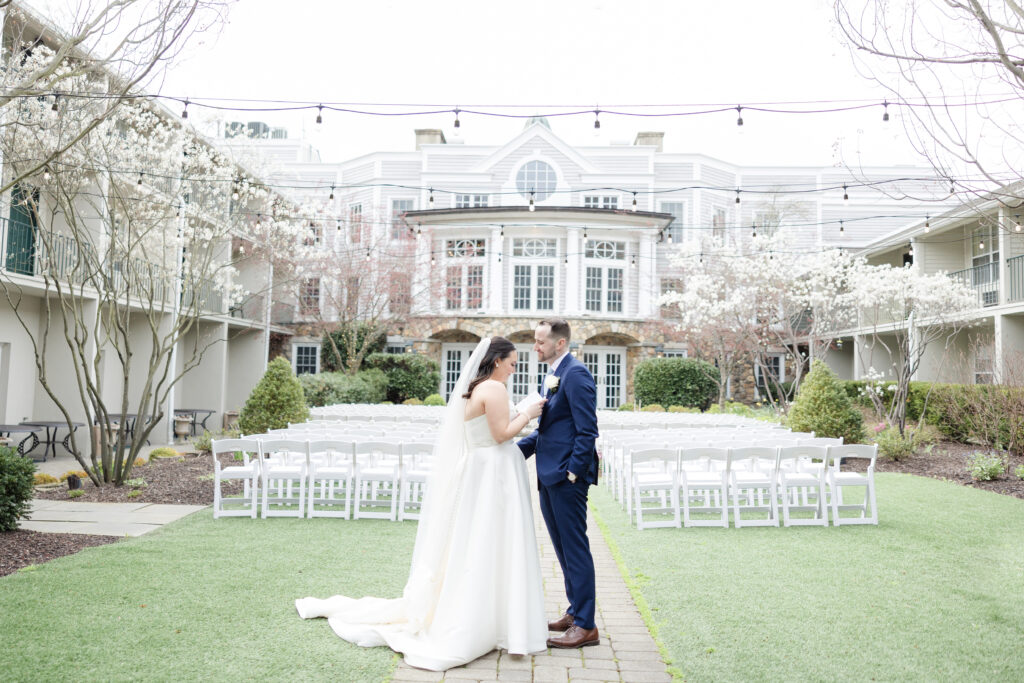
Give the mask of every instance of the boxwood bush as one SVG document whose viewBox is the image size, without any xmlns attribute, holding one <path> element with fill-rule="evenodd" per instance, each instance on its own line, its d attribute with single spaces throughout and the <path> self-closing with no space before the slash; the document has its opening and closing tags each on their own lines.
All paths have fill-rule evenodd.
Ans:
<svg viewBox="0 0 1024 683">
<path fill-rule="evenodd" d="M 861 443 L 864 437 L 863 419 L 860 411 L 855 408 L 838 378 L 824 362 L 817 360 L 812 364 L 812 369 L 802 383 L 788 416 L 788 425 L 793 431 L 814 432 L 816 436 L 833 438 L 842 437 L 845 443 Z"/>
<path fill-rule="evenodd" d="M 698 359 L 686 358 L 652 358 L 643 361 L 638 364 L 634 373 L 634 390 L 637 400 L 643 405 L 652 404 L 693 407 L 706 410 L 718 395 L 717 381 L 713 378 L 718 377 L 718 369 L 712 365 Z"/>
<path fill-rule="evenodd" d="M 422 400 L 431 394 L 436 393 L 440 382 L 440 368 L 437 362 L 425 356 L 416 354 L 391 354 L 378 353 L 368 356 L 364 362 L 362 367 L 380 370 L 387 375 L 386 399 L 394 403 L 402 403 L 411 398 Z"/>
<path fill-rule="evenodd" d="M 305 401 L 302 387 L 292 371 L 291 365 L 287 359 L 279 357 L 271 361 L 266 372 L 249 397 L 239 415 L 239 429 L 244 434 L 259 434 L 271 429 L 286 428 L 289 422 L 298 423 L 307 421 L 309 417 L 309 409 Z"/>
<path fill-rule="evenodd" d="M 320 373 L 315 375 L 305 374 L 298 377 L 304 392 L 307 404 L 312 407 L 346 403 L 380 403 L 386 398 L 387 378 L 383 371 L 374 369 L 361 371 L 353 375 L 337 372 Z"/>
<path fill-rule="evenodd" d="M 0 446 L 0 532 L 16 530 L 19 519 L 27 514 L 33 494 L 33 482 L 35 471 L 35 463 L 29 459 L 18 455 L 15 449 Z"/>
</svg>

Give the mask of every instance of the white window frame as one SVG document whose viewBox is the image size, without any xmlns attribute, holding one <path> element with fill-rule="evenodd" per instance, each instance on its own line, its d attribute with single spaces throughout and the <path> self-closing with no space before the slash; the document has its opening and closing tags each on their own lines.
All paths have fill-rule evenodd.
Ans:
<svg viewBox="0 0 1024 683">
<path fill-rule="evenodd" d="M 291 345 L 292 371 L 296 376 L 300 375 L 298 362 L 299 348 L 305 349 L 314 348 L 314 373 L 301 373 L 304 374 L 319 374 L 321 370 L 320 360 L 321 350 L 321 342 L 305 342 L 293 341 Z"/>
<path fill-rule="evenodd" d="M 754 387 L 757 398 L 763 398 L 767 396 L 761 393 L 761 385 L 767 391 L 769 386 L 763 377 L 761 361 L 757 361 L 754 365 Z M 777 359 L 779 367 L 779 375 L 778 382 L 781 384 L 786 381 L 786 359 L 784 353 L 772 353 L 767 355 L 773 359 Z"/>
<path fill-rule="evenodd" d="M 455 208 L 459 209 L 474 208 L 486 208 L 490 206 L 490 195 L 485 193 L 468 193 L 464 194 L 456 194 L 455 199 Z"/>
<path fill-rule="evenodd" d="M 321 312 L 322 300 L 322 292 L 323 282 L 320 277 L 309 277 L 304 279 L 299 283 L 298 302 L 298 313 L 302 316 L 315 316 Z M 309 285 L 315 281 L 316 283 L 316 301 L 315 306 L 306 306 L 309 298 L 308 289 Z"/>
<path fill-rule="evenodd" d="M 398 216 L 402 213 L 415 210 L 416 202 L 415 198 L 409 197 L 398 197 L 390 199 L 390 214 L 391 218 L 390 233 L 389 237 L 393 240 L 407 239 L 411 237 L 409 230 L 398 220 Z M 409 208 L 398 212 L 395 207 L 396 202 L 409 202 Z"/>
<path fill-rule="evenodd" d="M 662 213 L 671 213 L 676 219 L 665 230 L 665 243 L 670 243 L 679 244 L 686 238 L 687 209 L 688 210 L 687 202 L 680 199 L 667 199 L 659 202 L 659 211 Z M 679 205 L 680 209 L 678 214 L 665 209 L 666 205 Z"/>
<path fill-rule="evenodd" d="M 474 262 L 466 260 L 449 259 L 446 263 L 443 274 L 444 282 L 444 311 L 479 311 L 484 310 L 487 297 L 487 270 L 485 262 Z M 479 305 L 470 307 L 469 285 L 470 271 L 473 267 L 479 269 L 480 277 L 480 290 Z M 459 273 L 458 296 L 458 306 L 450 306 L 449 291 L 449 269 L 458 269 Z"/>
<path fill-rule="evenodd" d="M 621 207 L 621 194 L 610 194 L 603 193 L 599 194 L 588 194 L 583 196 L 581 205 L 585 208 L 594 208 L 616 210 Z"/>
<path fill-rule="evenodd" d="M 557 310 L 560 299 L 560 295 L 558 261 L 561 249 L 556 239 L 554 242 L 554 253 L 547 256 L 515 256 L 516 242 L 522 239 L 520 246 L 525 248 L 531 238 L 517 238 L 512 242 L 511 256 L 508 272 L 509 311 L 513 314 L 552 314 Z M 551 308 L 538 308 L 539 298 L 540 281 L 539 271 L 540 267 L 551 268 Z M 518 268 L 527 268 L 529 273 L 529 282 L 528 307 L 522 308 L 517 308 L 516 289 L 517 291 L 516 273 Z M 550 242 L 545 238 L 537 238 L 544 243 Z M 546 243 L 545 248 L 551 245 Z"/>
<path fill-rule="evenodd" d="M 362 202 L 348 204 L 349 243 L 354 244 L 361 243 L 362 239 L 363 215 Z"/>
</svg>

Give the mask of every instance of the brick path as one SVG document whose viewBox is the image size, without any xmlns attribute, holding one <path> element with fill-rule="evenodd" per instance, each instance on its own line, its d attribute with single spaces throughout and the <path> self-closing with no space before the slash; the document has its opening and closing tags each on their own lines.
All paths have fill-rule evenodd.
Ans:
<svg viewBox="0 0 1024 683">
<path fill-rule="evenodd" d="M 597 609 L 596 622 L 601 638 L 601 645 L 575 650 L 552 650 L 532 656 L 514 656 L 502 651 L 494 651 L 471 663 L 442 673 L 414 669 L 400 660 L 391 683 L 406 683 L 430 681 L 523 681 L 539 683 L 564 683 L 568 681 L 612 681 L 629 683 L 668 682 L 672 680 L 629 592 L 607 545 L 594 519 L 588 513 L 588 530 L 596 571 Z M 534 511 L 548 618 L 554 618 L 564 613 L 567 605 L 561 571 L 540 513 L 534 484 L 533 489 Z"/>
</svg>

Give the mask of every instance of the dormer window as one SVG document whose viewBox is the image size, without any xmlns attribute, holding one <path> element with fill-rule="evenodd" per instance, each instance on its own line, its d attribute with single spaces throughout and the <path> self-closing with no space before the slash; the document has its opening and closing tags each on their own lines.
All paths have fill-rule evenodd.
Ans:
<svg viewBox="0 0 1024 683">
<path fill-rule="evenodd" d="M 532 160 L 523 165 L 517 173 L 516 182 L 517 191 L 525 198 L 531 198 L 531 194 L 536 201 L 542 201 L 548 198 L 554 191 L 557 185 L 557 176 L 553 168 L 544 161 Z"/>
</svg>

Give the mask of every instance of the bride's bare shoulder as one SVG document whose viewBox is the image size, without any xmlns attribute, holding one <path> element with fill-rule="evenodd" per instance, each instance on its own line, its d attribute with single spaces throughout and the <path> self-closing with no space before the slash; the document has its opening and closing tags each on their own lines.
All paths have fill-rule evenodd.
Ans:
<svg viewBox="0 0 1024 683">
<path fill-rule="evenodd" d="M 502 383 L 496 380 L 489 379 L 480 383 L 476 389 L 481 392 L 481 398 L 493 397 L 507 394 L 506 386 Z"/>
</svg>

